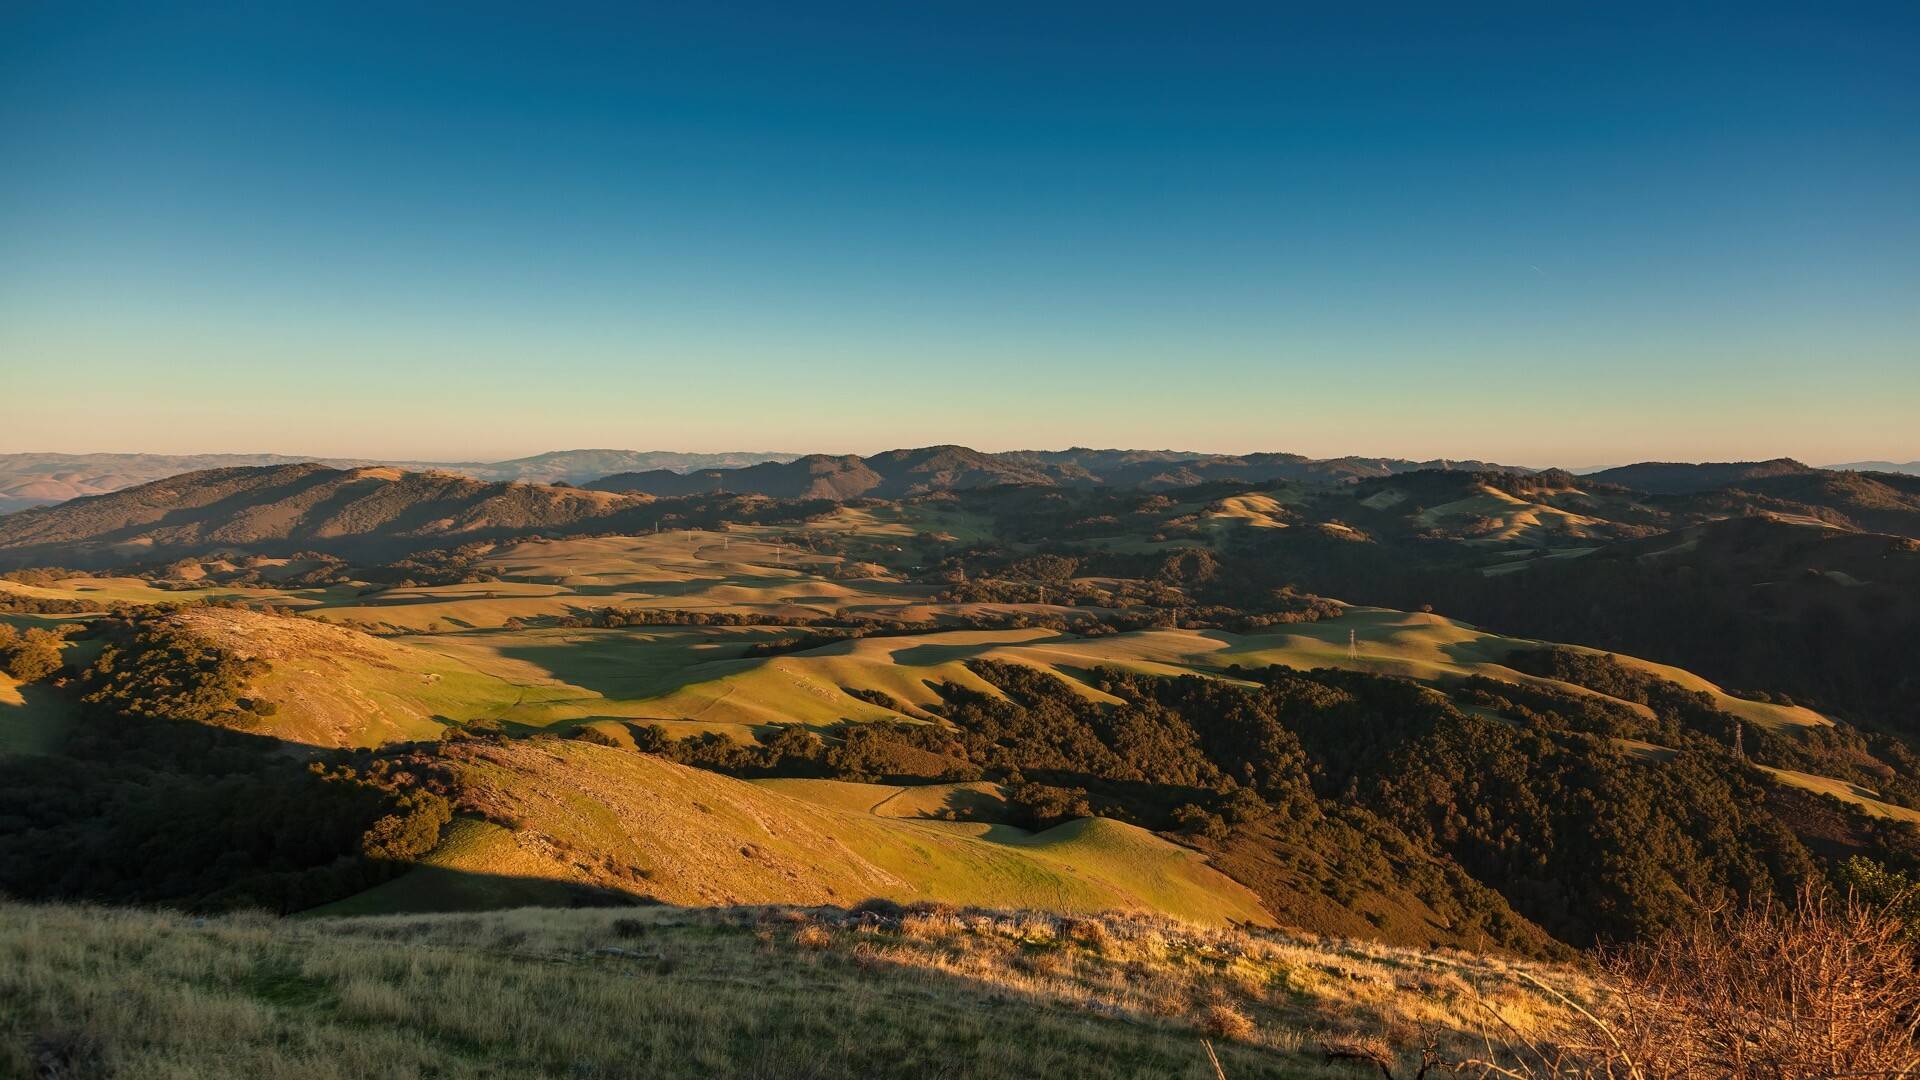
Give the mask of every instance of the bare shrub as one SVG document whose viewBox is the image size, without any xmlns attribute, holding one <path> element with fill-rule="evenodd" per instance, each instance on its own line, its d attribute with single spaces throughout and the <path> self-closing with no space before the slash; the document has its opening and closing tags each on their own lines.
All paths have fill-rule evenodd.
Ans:
<svg viewBox="0 0 1920 1080">
<path fill-rule="evenodd" d="M 1245 1041 L 1254 1034 L 1255 1027 L 1252 1021 L 1234 1005 L 1222 1001 L 1203 1006 L 1195 1018 L 1198 1028 L 1207 1035 L 1217 1038 Z"/>
<path fill-rule="evenodd" d="M 804 948 L 816 950 L 827 949 L 832 943 L 833 935 L 828 929 L 817 924 L 808 924 L 800 927 L 794 934 L 793 940 L 798 945 Z"/>
<path fill-rule="evenodd" d="M 1345 1036 L 1324 1041 L 1321 1045 L 1322 1054 L 1327 1061 L 1348 1061 L 1374 1066 L 1390 1077 L 1396 1056 L 1385 1040 L 1376 1036 Z"/>
<path fill-rule="evenodd" d="M 1115 944 L 1114 935 L 1104 921 L 1097 918 L 1072 918 L 1064 922 L 1064 928 L 1069 939 L 1090 950 L 1103 953 L 1112 951 Z"/>
<path fill-rule="evenodd" d="M 1902 937 L 1904 925 L 1886 909 L 1850 899 L 1837 902 L 1808 886 L 1789 904 L 1765 903 L 1737 913 L 1717 913 L 1604 961 L 1613 997 L 1597 1014 L 1563 999 L 1580 1017 L 1554 1047 L 1515 1036 L 1505 1056 L 1459 1063 L 1462 1072 L 1483 1077 L 1633 1080 L 1824 1080 L 1839 1077 L 1909 1077 L 1920 1075 L 1920 956 Z"/>
</svg>

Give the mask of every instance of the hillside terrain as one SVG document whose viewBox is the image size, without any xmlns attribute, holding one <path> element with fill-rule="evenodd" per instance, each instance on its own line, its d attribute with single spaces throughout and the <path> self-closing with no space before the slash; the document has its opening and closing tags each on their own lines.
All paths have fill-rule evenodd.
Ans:
<svg viewBox="0 0 1920 1080">
<path fill-rule="evenodd" d="M 116 491 L 186 473 L 215 469 L 315 463 L 342 469 L 382 467 L 448 472 L 484 481 L 578 484 L 617 472 L 646 469 L 736 468 L 765 461 L 788 460 L 796 455 L 756 453 L 693 453 L 616 450 L 570 450 L 496 462 L 432 462 L 401 460 L 321 458 L 271 454 L 201 454 L 197 455 L 0 453 L 0 513 Z"/>
<path fill-rule="evenodd" d="M 1592 618 L 1533 634 L 1504 633 L 1448 616 L 1501 595 L 1536 601 L 1624 572 L 1698 564 L 1689 582 L 1788 575 L 1766 599 L 1788 626 L 1828 595 L 1914 594 L 1913 541 L 1766 514 L 1661 528 L 1657 498 L 1555 475 L 1420 471 L 1338 485 L 1213 485 L 1162 492 L 1029 485 L 876 501 L 638 496 L 311 465 L 210 473 L 20 516 L 11 535 L 52 548 L 45 530 L 116 516 L 91 551 L 143 536 L 175 557 L 104 576 L 36 569 L 0 582 L 17 633 L 63 631 L 55 672 L 0 699 L 0 730 L 21 769 L 10 797 L 35 825 L 0 853 L 15 894 L 57 857 L 69 870 L 26 895 L 69 896 L 59 881 L 91 880 L 105 899 L 370 912 L 579 902 L 850 903 L 866 896 L 1083 912 L 1115 908 L 1441 946 L 1549 955 L 1670 925 L 1685 898 L 1775 891 L 1858 858 L 1913 865 L 1920 792 L 1909 744 L 1758 679 L 1728 684 L 1672 664 L 1660 639 L 1636 653 L 1554 644 L 1626 630 Z M 267 783 L 281 785 L 284 813 L 328 806 L 336 839 L 283 851 L 243 884 L 223 883 L 216 848 L 172 877 L 107 886 L 95 870 L 119 858 L 110 792 L 136 760 L 151 799 L 196 802 L 157 815 L 191 822 Z M 385 815 L 405 859 L 356 855 L 353 838 Z M 1359 605 L 1327 598 L 1414 590 L 1440 610 Z M 276 761 L 324 770 L 289 789 Z M 1569 578 L 1555 591 L 1525 586 L 1539 574 Z M 1633 845 L 1611 830 L 1637 820 Z"/>
<path fill-rule="evenodd" d="M 450 473 L 481 481 L 582 485 L 603 479 L 607 490 L 673 494 L 726 491 L 787 497 L 841 497 L 1009 482 L 1073 482 L 1155 487 L 1183 486 L 1209 479 L 1336 479 L 1383 475 L 1420 468 L 1492 468 L 1478 462 L 1412 462 L 1387 458 L 1342 458 L 1319 461 L 1292 454 L 1216 455 L 1174 451 L 1067 450 L 985 454 L 954 447 L 936 449 L 971 462 L 928 471 L 904 483 L 898 478 L 924 462 L 909 459 L 926 451 L 894 451 L 870 458 L 749 452 L 695 453 L 599 449 L 557 451 L 495 462 L 307 457 L 273 454 L 0 454 L 0 514 L 134 487 L 186 473 L 231 468 L 316 464 L 338 469 L 387 468 Z"/>
<path fill-rule="evenodd" d="M 238 1059 L 275 1069 L 304 1060 L 277 1031 L 324 1042 L 376 1020 L 406 985 L 333 980 L 326 959 L 426 942 L 477 980 L 530 978 L 515 941 L 574 939 L 530 963 L 575 971 L 564 992 L 606 1001 L 600 968 L 659 953 L 727 972 L 794 971 L 801 987 L 960 975 L 956 1045 L 988 1071 L 1015 1067 L 979 1045 L 976 1011 L 1014 985 L 1020 1023 L 1067 1054 L 1132 1055 L 1159 1076 L 1212 1068 L 1187 1057 L 1196 1024 L 1218 1034 L 1233 1075 L 1311 1075 L 1318 1043 L 1348 1028 L 1381 1034 L 1409 1068 L 1419 1026 L 1463 1046 L 1488 1020 L 1429 977 L 1443 968 L 1491 993 L 1518 956 L 1551 963 L 1684 933 L 1700 913 L 1920 875 L 1920 762 L 1911 651 L 1920 647 L 1920 554 L 1905 477 L 1767 467 L 1700 490 L 1647 491 L 1564 473 L 1454 468 L 1159 486 L 1192 460 L 1100 450 L 1006 458 L 939 449 L 756 467 L 806 481 L 780 495 L 719 490 L 657 495 L 307 463 L 197 472 L 0 520 L 0 894 L 26 901 L 137 904 L 209 914 L 259 908 L 299 923 L 218 923 L 193 950 L 247 940 L 267 964 Z M 1194 1004 L 1175 1014 L 1124 996 L 1105 944 L 1151 925 L 1196 943 L 1176 982 Z M 610 1072 L 639 1066 L 619 1046 L 508 1040 L 471 1059 L 541 1074 L 564 1054 Z M 80 1052 L 201 1067 L 192 1046 L 95 1016 Z M 1271 958 L 1308 945 L 1272 933 L 1334 936 L 1340 960 Z M 670 1022 L 705 999 L 684 993 L 628 1004 Z M 66 1009 L 72 971 L 14 998 Z M 741 1060 L 731 1034 L 693 1055 L 710 1072 Z M 64 909 L 13 907 L 0 926 L 53 926 Z M 1112 1030 L 1054 1026 L 1051 1009 L 1090 1008 Z M 204 1008 L 197 988 L 154 987 L 179 1008 Z M 405 1013 L 405 1023 L 466 1032 L 444 1013 Z M 1418 1006 L 1382 1002 L 1410 979 Z M 1509 996 L 1520 1017 L 1557 1007 Z"/>
<path fill-rule="evenodd" d="M 735 1076 L 845 1078 L 891 1075 L 1174 1077 L 1213 1078 L 1210 1050 L 1231 1077 L 1350 1078 L 1347 1065 L 1326 1065 L 1322 1043 L 1419 1032 L 1456 1054 L 1474 1053 L 1507 1022 L 1528 1033 L 1547 1033 L 1568 1011 L 1552 994 L 1591 999 L 1591 980 L 1566 968 L 1118 916 L 1061 918 L 1037 912 L 933 907 L 650 909 L 509 912 L 489 915 L 271 920 L 252 915 L 207 919 L 124 910 L 0 904 L 0 1002 L 0 1071 L 10 1075 L 243 1078 L 282 1074 L 309 1077 Z M 127 972 L 108 994 L 101 972 Z"/>
<path fill-rule="evenodd" d="M 396 552 L 481 537 L 552 528 L 581 528 L 586 521 L 616 529 L 622 514 L 647 501 L 641 496 L 621 496 L 550 486 L 482 482 L 449 473 L 408 472 L 386 466 L 340 470 L 309 464 L 202 471 L 49 507 L 31 509 L 0 518 L 0 543 L 17 566 L 63 559 L 77 565 L 111 564 L 222 545 L 290 551 L 307 545 L 354 553 L 375 548 Z"/>
<path fill-rule="evenodd" d="M 763 464 L 742 469 L 711 469 L 681 473 L 660 469 L 608 475 L 588 486 L 603 490 L 666 496 L 725 491 L 788 498 L 846 499 L 863 496 L 886 499 L 1012 484 L 1078 487 L 1104 486 L 1151 490 L 1187 487 L 1212 481 L 1333 483 L 1427 469 L 1499 470 L 1506 468 L 1479 462 L 1417 462 L 1387 458 L 1343 458 L 1319 460 L 1291 454 L 1207 455 L 1174 452 L 1073 449 L 1065 451 L 1022 451 L 988 454 L 957 445 L 887 451 L 870 457 L 810 455 L 788 462 Z"/>
</svg>

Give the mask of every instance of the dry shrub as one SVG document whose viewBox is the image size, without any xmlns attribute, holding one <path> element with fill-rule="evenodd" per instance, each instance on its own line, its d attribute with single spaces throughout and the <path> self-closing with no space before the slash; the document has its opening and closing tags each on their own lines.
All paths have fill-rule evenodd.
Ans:
<svg viewBox="0 0 1920 1080">
<path fill-rule="evenodd" d="M 1072 974 L 1074 965 L 1071 957 L 1058 950 L 1051 949 L 1020 957 L 1019 966 L 1031 974 L 1052 978 L 1061 978 Z"/>
<path fill-rule="evenodd" d="M 1196 1024 L 1203 1033 L 1216 1038 L 1245 1041 L 1255 1033 L 1255 1025 L 1245 1014 L 1232 1004 L 1223 1002 L 1217 1002 L 1204 1006 L 1195 1017 Z"/>
<path fill-rule="evenodd" d="M 793 938 L 795 944 L 807 949 L 820 950 L 830 947 L 834 936 L 826 927 L 815 924 L 806 924 L 795 931 Z"/>
<path fill-rule="evenodd" d="M 1096 918 L 1073 918 L 1064 921 L 1064 929 L 1068 938 L 1072 941 L 1090 950 L 1103 953 L 1110 952 L 1116 943 L 1112 932 L 1104 922 Z"/>
<path fill-rule="evenodd" d="M 1396 1056 L 1388 1042 L 1382 1037 L 1351 1035 L 1324 1040 L 1321 1044 L 1322 1054 L 1327 1062 L 1346 1061 L 1379 1069 L 1388 1080 L 1393 1076 L 1392 1070 L 1396 1062 Z"/>
<path fill-rule="evenodd" d="M 1556 1048 L 1515 1037 L 1506 1060 L 1461 1062 L 1468 1074 L 1484 1077 L 1634 1080 L 1823 1080 L 1835 1077 L 1909 1077 L 1920 1075 L 1920 955 L 1901 937 L 1905 926 L 1885 908 L 1831 899 L 1809 886 L 1790 904 L 1765 903 L 1735 914 L 1720 913 L 1609 958 L 1605 965 L 1614 996 L 1600 1016 L 1567 1002 L 1581 1017 Z"/>
<path fill-rule="evenodd" d="M 927 913 L 913 912 L 901 919 L 898 932 L 905 937 L 926 940 L 947 936 L 961 929 L 960 921 L 953 915 L 941 913 Z"/>
</svg>

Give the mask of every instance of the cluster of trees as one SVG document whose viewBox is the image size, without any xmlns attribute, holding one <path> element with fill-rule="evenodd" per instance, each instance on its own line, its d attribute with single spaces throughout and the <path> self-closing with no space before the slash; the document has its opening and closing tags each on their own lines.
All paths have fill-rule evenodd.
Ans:
<svg viewBox="0 0 1920 1080">
<path fill-rule="evenodd" d="M 1920 543 L 1752 520 L 1719 522 L 1702 529 L 1695 546 L 1644 559 L 1631 549 L 1572 559 L 1537 560 L 1519 572 L 1487 576 L 1457 543 L 1443 540 L 1353 544 L 1315 536 L 1308 530 L 1279 530 L 1223 557 L 1238 571 L 1274 586 L 1290 583 L 1349 601 L 1412 609 L 1427 603 L 1449 615 L 1502 633 L 1580 644 L 1674 663 L 1728 686 L 1750 687 L 1848 720 L 1858 727 L 1920 738 L 1920 671 L 1911 662 L 1920 640 Z"/>
<path fill-rule="evenodd" d="M 0 757 L 0 894 L 29 899 L 86 899 L 210 910 L 258 908 L 290 913 L 342 898 L 387 879 L 431 848 L 451 813 L 447 800 L 433 792 L 389 778 L 385 761 L 366 755 L 300 761 L 286 754 L 282 743 L 232 730 L 230 717 L 253 712 L 242 697 L 244 666 L 197 637 L 148 617 L 103 628 L 112 640 L 80 680 L 87 690 L 83 706 L 57 755 Z"/>
<path fill-rule="evenodd" d="M 1008 785 L 1016 819 L 1038 828 L 1090 812 L 1189 835 L 1233 857 L 1342 867 L 1322 883 L 1335 896 L 1412 883 L 1463 919 L 1498 928 L 1510 907 L 1570 944 L 1637 939 L 1683 922 L 1704 903 L 1786 894 L 1800 881 L 1838 873 L 1840 854 L 1810 850 L 1788 825 L 1774 786 L 1722 741 L 1698 730 L 1697 703 L 1682 689 L 1643 687 L 1656 716 L 1571 695 L 1480 680 L 1462 687 L 1464 702 L 1517 720 L 1503 723 L 1467 713 L 1445 695 L 1406 681 L 1330 670 L 1307 672 L 1278 668 L 1237 673 L 1255 687 L 1199 677 L 1166 678 L 1101 669 L 1089 681 L 1124 704 L 1097 706 L 1050 674 L 1020 665 L 978 660 L 970 666 L 999 696 L 951 684 L 941 687 L 946 727 L 913 723 L 847 725 L 826 738 L 804 728 L 782 729 L 760 746 L 740 746 L 713 735 L 673 741 L 657 728 L 639 729 L 636 744 L 688 764 L 749 776 L 800 775 L 897 782 L 992 779 Z M 1920 841 L 1911 830 L 1888 826 L 1865 852 L 1897 873 L 1920 869 Z M 1634 757 L 1616 739 L 1666 734 L 1674 752 L 1657 760 Z"/>
<path fill-rule="evenodd" d="M 29 683 L 51 678 L 63 670 L 65 666 L 61 653 L 64 634 L 36 626 L 20 632 L 10 624 L 0 622 L 0 670 L 18 682 Z"/>
<path fill-rule="evenodd" d="M 1743 721 L 1722 709 L 1710 694 L 1687 689 L 1652 673 L 1624 665 L 1612 656 L 1557 647 L 1510 652 L 1504 662 L 1515 669 L 1583 686 L 1613 697 L 1647 706 L 1654 713 L 1654 722 L 1616 724 L 1608 733 L 1675 746 L 1690 742 L 1689 735 L 1702 736 L 1720 745 L 1737 745 L 1745 757 L 1761 765 L 1846 779 L 1876 789 L 1882 797 L 1901 806 L 1920 807 L 1920 775 L 1912 767 L 1920 758 L 1896 737 L 1869 737 L 1850 727 L 1812 727 L 1788 736 Z M 1500 689 L 1510 697 L 1523 692 L 1509 688 Z M 1614 706 L 1613 715 L 1633 713 Z"/>
<path fill-rule="evenodd" d="M 557 617 L 552 625 L 564 627 L 620 628 L 638 626 L 778 626 L 811 627 L 821 626 L 852 627 L 863 623 L 837 616 L 768 614 L 660 608 L 605 607 L 578 614 Z"/>
<path fill-rule="evenodd" d="M 956 603 L 1044 604 L 1104 609 L 1102 620 L 1120 630 L 1155 626 L 1247 632 L 1275 625 L 1309 622 L 1338 616 L 1341 605 L 1262 575 L 1244 573 L 1245 564 L 1202 547 L 1184 547 L 1157 555 L 1089 549 L 1054 543 L 1024 554 L 991 544 L 979 544 L 946 555 L 922 575 L 946 586 L 938 599 Z"/>
<path fill-rule="evenodd" d="M 123 618 L 109 617 L 94 621 L 91 632 L 107 639 L 98 659 L 79 677 L 79 688 L 83 702 L 98 712 L 185 724 L 206 724 L 243 730 L 257 725 L 264 703 L 258 705 L 244 696 L 248 682 L 271 670 L 264 659 L 240 659 L 201 636 L 179 629 L 160 614 L 143 614 Z"/>
<path fill-rule="evenodd" d="M 98 611 L 103 605 L 75 599 L 25 596 L 0 591 L 0 613 L 58 615 L 79 614 Z M 105 605 L 111 610 L 125 610 L 127 606 L 118 601 Z"/>
</svg>

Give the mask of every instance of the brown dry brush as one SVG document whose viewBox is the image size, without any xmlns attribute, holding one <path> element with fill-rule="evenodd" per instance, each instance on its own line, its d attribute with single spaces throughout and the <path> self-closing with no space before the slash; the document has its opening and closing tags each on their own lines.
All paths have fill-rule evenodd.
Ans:
<svg viewBox="0 0 1920 1080">
<path fill-rule="evenodd" d="M 1739 912 L 1717 912 L 1641 946 L 1604 957 L 1603 966 L 1613 993 L 1593 1012 L 1543 986 L 1577 1018 L 1552 1045 L 1509 1031 L 1507 1040 L 1489 1042 L 1487 1056 L 1455 1063 L 1455 1070 L 1487 1080 L 1825 1080 L 1920 1077 L 1920 953 L 1902 937 L 1905 924 L 1884 907 L 1829 896 L 1810 885 L 1790 903 L 1764 903 Z"/>
</svg>

